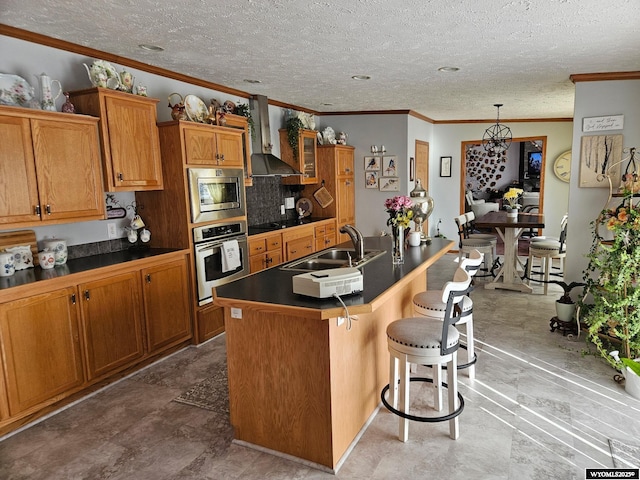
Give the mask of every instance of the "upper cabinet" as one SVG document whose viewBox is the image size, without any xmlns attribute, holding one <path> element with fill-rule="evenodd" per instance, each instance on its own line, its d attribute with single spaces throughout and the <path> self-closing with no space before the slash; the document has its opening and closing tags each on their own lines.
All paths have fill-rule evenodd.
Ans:
<svg viewBox="0 0 640 480">
<path fill-rule="evenodd" d="M 99 119 L 85 116 L 10 107 L 0 107 L 0 176 L 3 180 L 3 187 L 0 192 L 0 225 L 4 228 L 15 226 L 39 225 L 43 222 L 56 223 L 104 219 L 103 190 L 101 184 L 100 155 L 96 125 Z"/>
<path fill-rule="evenodd" d="M 201 165 L 227 167 L 244 167 L 242 132 L 236 129 L 200 124 L 183 122 L 184 142 L 186 159 L 186 163 L 192 165 Z"/>
<path fill-rule="evenodd" d="M 95 87 L 87 90 L 71 92 L 70 97 L 78 112 L 99 117 L 100 137 L 102 146 L 105 189 L 109 191 L 130 191 L 159 190 L 163 188 L 163 184 L 159 138 L 156 123 L 157 118 L 156 105 L 159 100 L 102 88 Z"/>
<path fill-rule="evenodd" d="M 227 127 L 236 128 L 242 131 L 243 160 L 245 177 L 245 186 L 253 186 L 252 177 L 251 163 L 250 156 L 251 158 L 250 141 L 250 134 L 248 120 L 246 116 L 231 114 L 225 114 L 226 125 Z"/>
<path fill-rule="evenodd" d="M 317 132 L 314 130 L 301 130 L 299 135 L 297 148 L 295 152 L 289 143 L 286 129 L 279 129 L 280 139 L 281 159 L 303 174 L 301 179 L 299 176 L 282 177 L 282 183 L 289 184 L 314 184 L 318 182 L 316 142 L 317 144 Z"/>
</svg>

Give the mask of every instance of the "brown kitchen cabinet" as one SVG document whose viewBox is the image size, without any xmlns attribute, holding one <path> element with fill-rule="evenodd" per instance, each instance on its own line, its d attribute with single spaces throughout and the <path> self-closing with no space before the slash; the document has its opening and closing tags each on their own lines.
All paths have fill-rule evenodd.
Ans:
<svg viewBox="0 0 640 480">
<path fill-rule="evenodd" d="M 76 291 L 73 286 L 0 304 L 0 323 L 2 358 L 9 412 L 10 417 L 26 411 L 44 407 L 68 395 L 84 383 L 83 366 L 79 336 L 79 326 Z"/>
<path fill-rule="evenodd" d="M 84 352 L 87 368 L 88 380 L 96 379 L 128 366 L 135 362 L 144 355 L 142 326 L 142 314 L 140 282 L 137 270 L 119 275 L 81 284 L 78 288 L 82 315 L 82 329 L 84 341 Z"/>
<path fill-rule="evenodd" d="M 298 226 L 294 228 L 288 229 L 282 233 L 283 250 L 285 258 L 284 261 L 288 262 L 308 255 L 315 252 L 315 247 L 314 226 L 310 224 L 306 226 Z"/>
<path fill-rule="evenodd" d="M 248 118 L 241 115 L 229 114 L 225 114 L 226 126 L 233 128 L 240 129 L 242 133 L 242 145 L 243 147 L 242 152 L 245 180 L 245 187 L 253 185 L 252 177 L 251 162 L 250 137 L 251 133 L 249 127 Z"/>
<path fill-rule="evenodd" d="M 189 298 L 189 285 L 188 268 L 185 260 L 181 259 L 170 263 L 146 268 L 141 271 L 142 280 L 147 344 L 147 352 L 152 353 L 160 351 L 187 340 L 192 337 L 191 314 L 191 308 Z"/>
<path fill-rule="evenodd" d="M 278 232 L 249 237 L 248 243 L 249 247 L 249 252 L 250 272 L 253 273 L 278 265 L 282 263 L 282 234 Z"/>
<path fill-rule="evenodd" d="M 102 149 L 105 189 L 109 191 L 132 191 L 159 190 L 163 188 L 162 170 L 157 121 L 157 104 L 159 100 L 103 88 L 96 87 L 86 90 L 71 92 L 70 97 L 78 112 L 99 117 L 100 121 L 99 126 Z"/>
<path fill-rule="evenodd" d="M 0 227 L 7 228 L 14 226 L 39 225 L 43 223 L 57 223 L 103 219 L 105 214 L 100 164 L 100 154 L 97 131 L 97 119 L 91 117 L 8 107 L 0 107 L 0 175 L 4 179 L 2 200 L 0 204 Z"/>
<path fill-rule="evenodd" d="M 332 221 L 323 222 L 319 225 L 315 226 L 315 250 L 318 251 L 335 246 L 337 238 L 336 235 L 336 224 L 335 220 L 330 220 Z"/>
<path fill-rule="evenodd" d="M 225 328 L 224 321 L 224 308 L 211 305 L 198 310 L 196 315 L 197 321 L 197 336 L 196 343 L 201 343 L 219 334 L 224 332 Z"/>
<path fill-rule="evenodd" d="M 318 182 L 318 163 L 316 146 L 317 142 L 317 131 L 302 129 L 299 135 L 297 152 L 294 152 L 288 141 L 287 129 L 279 129 L 280 141 L 281 159 L 303 174 L 300 176 L 295 176 L 282 177 L 282 184 L 314 184 Z"/>
<path fill-rule="evenodd" d="M 185 153 L 186 151 L 186 163 L 192 165 L 202 165 L 226 167 L 244 167 L 244 159 L 242 137 L 242 132 L 236 129 L 201 124 L 193 124 L 183 127 Z"/>
</svg>

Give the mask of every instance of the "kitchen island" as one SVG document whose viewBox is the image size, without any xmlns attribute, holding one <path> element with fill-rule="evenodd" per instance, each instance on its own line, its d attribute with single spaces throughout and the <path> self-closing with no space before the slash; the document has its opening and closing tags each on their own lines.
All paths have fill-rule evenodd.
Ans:
<svg viewBox="0 0 640 480">
<path fill-rule="evenodd" d="M 385 332 L 388 324 L 397 319 L 413 314 L 412 296 L 426 288 L 428 268 L 455 245 L 450 240 L 437 238 L 429 245 L 407 248 L 403 265 L 392 266 L 390 237 L 365 237 L 365 248 L 386 250 L 385 254 L 362 267 L 364 287 L 361 293 L 343 297 L 348 313 L 336 298 L 317 299 L 292 293 L 292 277 L 302 272 L 282 270 L 275 267 L 213 289 L 214 304 L 224 307 L 228 367 L 230 412 L 236 442 L 281 455 L 294 457 L 326 471 L 336 472 L 363 431 L 378 410 L 380 390 L 388 383 L 389 357 Z"/>
</svg>

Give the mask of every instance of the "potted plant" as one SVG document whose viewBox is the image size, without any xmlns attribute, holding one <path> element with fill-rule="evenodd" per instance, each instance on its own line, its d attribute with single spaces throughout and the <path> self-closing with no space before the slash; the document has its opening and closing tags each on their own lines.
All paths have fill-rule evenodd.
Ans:
<svg viewBox="0 0 640 480">
<path fill-rule="evenodd" d="M 633 194 L 626 190 L 621 204 L 615 208 L 605 208 L 593 224 L 594 230 L 592 247 L 588 255 L 589 263 L 583 274 L 585 285 L 584 297 L 580 304 L 580 311 L 584 311 L 582 319 L 588 328 L 588 338 L 596 347 L 599 352 L 613 367 L 624 372 L 624 364 L 617 356 L 609 353 L 615 350 L 621 350 L 623 356 L 630 360 L 640 356 L 640 288 L 638 282 L 640 275 L 640 212 L 637 205 L 633 205 Z M 611 238 L 605 240 L 599 233 L 600 226 L 605 226 Z M 584 300 L 590 293 L 591 303 L 586 304 Z"/>
<path fill-rule="evenodd" d="M 557 281 L 553 280 L 549 282 L 559 284 L 563 289 L 563 293 L 560 298 L 556 302 L 556 315 L 558 320 L 566 323 L 571 322 L 574 316 L 576 305 L 570 294 L 574 287 L 583 286 L 586 284 L 579 282 L 572 282 L 568 284 L 562 281 Z"/>
<path fill-rule="evenodd" d="M 292 148 L 295 158 L 298 154 L 298 144 L 301 130 L 305 129 L 303 123 L 297 116 L 291 116 L 286 122 L 285 126 L 287 133 L 287 138 L 289 143 Z"/>
<path fill-rule="evenodd" d="M 249 104 L 238 104 L 235 110 L 235 114 L 246 117 L 248 122 L 249 132 L 252 138 L 254 138 L 254 122 L 251 115 Z"/>
</svg>

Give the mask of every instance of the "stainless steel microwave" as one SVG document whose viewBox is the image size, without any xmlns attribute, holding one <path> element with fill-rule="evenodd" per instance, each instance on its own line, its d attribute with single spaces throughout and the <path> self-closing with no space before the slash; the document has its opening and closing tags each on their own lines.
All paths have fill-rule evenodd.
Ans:
<svg viewBox="0 0 640 480">
<path fill-rule="evenodd" d="M 245 215 L 246 211 L 244 185 L 244 175 L 242 169 L 228 168 L 189 168 L 188 172 L 192 221 L 193 223 L 208 222 Z"/>
</svg>

